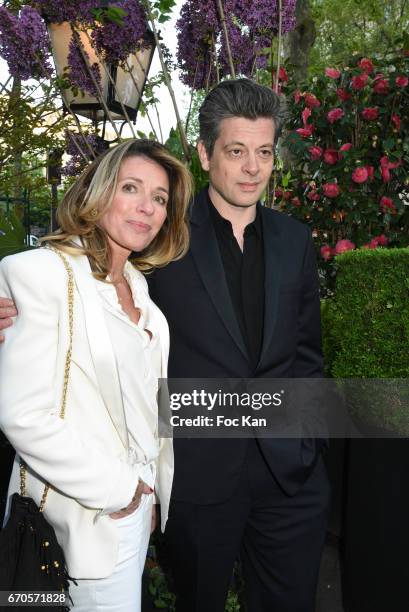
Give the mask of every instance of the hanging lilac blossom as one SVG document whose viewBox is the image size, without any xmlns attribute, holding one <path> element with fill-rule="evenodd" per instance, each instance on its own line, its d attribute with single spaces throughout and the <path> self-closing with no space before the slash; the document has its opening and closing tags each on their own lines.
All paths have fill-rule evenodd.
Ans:
<svg viewBox="0 0 409 612">
<path fill-rule="evenodd" d="M 224 33 L 218 13 L 216 0 L 187 0 L 182 7 L 180 17 L 177 23 L 178 39 L 178 49 L 177 53 L 178 65 L 182 73 L 181 78 L 183 82 L 194 89 L 205 88 L 214 84 L 218 68 L 220 78 L 230 73 L 229 61 Z M 272 38 L 278 34 L 279 27 L 278 0 L 224 0 L 223 3 L 233 63 L 237 74 L 252 76 L 255 68 L 264 68 L 268 60 L 261 50 L 270 47 Z M 295 27 L 295 12 L 296 0 L 282 0 L 282 34 L 286 34 Z"/>
<path fill-rule="evenodd" d="M 279 31 L 279 4 L 278 0 L 236 0 L 235 14 L 238 19 L 249 28 L 250 35 L 252 39 L 257 57 L 256 63 L 258 68 L 265 68 L 267 63 L 267 58 L 262 52 L 262 50 L 271 46 L 272 38 L 278 35 Z M 296 6 L 296 0 L 282 0 L 282 15 L 281 32 L 283 36 L 296 27 L 296 22 L 295 12 Z"/>
<path fill-rule="evenodd" d="M 254 48 L 249 35 L 245 33 L 227 17 L 227 27 L 232 58 L 235 69 L 236 75 L 251 75 L 253 71 L 253 67 L 255 60 Z M 223 75 L 229 74 L 230 68 L 228 58 L 226 40 L 223 32 L 220 37 L 222 42 L 219 56 L 222 69 Z"/>
<path fill-rule="evenodd" d="M 0 10 L 0 56 L 7 61 L 10 74 L 14 77 L 18 77 L 24 80 L 32 77 L 49 78 L 52 73 L 52 67 L 48 60 L 49 56 L 49 40 L 45 25 L 39 13 L 33 8 L 25 5 L 21 10 L 19 16 L 13 15 L 9 10 L 2 6 Z"/>
<path fill-rule="evenodd" d="M 105 151 L 108 146 L 107 142 L 99 136 L 95 134 L 84 134 L 67 130 L 66 129 L 65 136 L 66 140 L 65 151 L 70 156 L 81 155 L 78 150 L 78 146 L 82 150 L 87 157 L 90 157 L 90 153 L 88 145 L 90 145 L 95 155 L 98 155 L 104 151 Z"/>
<path fill-rule="evenodd" d="M 71 157 L 62 169 L 62 174 L 66 176 L 70 176 L 74 177 L 80 175 L 88 163 L 78 149 L 78 146 L 85 156 L 91 162 L 93 158 L 88 147 L 88 144 L 94 152 L 96 157 L 105 151 L 109 147 L 109 143 L 99 136 L 94 134 L 85 135 L 66 130 L 66 153 L 71 156 Z"/>
<path fill-rule="evenodd" d="M 86 166 L 85 160 L 80 156 L 76 156 L 68 160 L 65 166 L 62 167 L 61 172 L 62 175 L 68 177 L 74 177 L 79 176 Z"/>
<path fill-rule="evenodd" d="M 278 0 L 237 0 L 236 3 L 235 13 L 238 19 L 248 26 L 251 32 L 255 34 L 265 34 L 269 33 L 273 36 L 278 35 L 279 25 L 279 4 Z M 286 34 L 294 28 L 296 21 L 295 16 L 296 0 L 282 0 L 282 35 Z"/>
<path fill-rule="evenodd" d="M 178 43 L 177 59 L 181 74 L 181 79 L 183 83 L 195 89 L 205 88 L 215 83 L 216 78 L 215 37 L 219 27 L 219 21 L 214 0 L 188 0 L 182 7 L 180 16 L 176 24 Z"/>
<path fill-rule="evenodd" d="M 122 9 L 126 14 L 123 19 L 123 23 L 119 24 L 109 21 L 99 25 L 92 31 L 92 38 L 97 49 L 108 63 L 122 62 L 127 58 L 129 54 L 134 52 L 141 47 L 140 41 L 145 36 L 148 26 L 145 12 L 141 0 L 116 0 L 115 6 Z"/>
<path fill-rule="evenodd" d="M 82 54 L 77 42 L 73 37 L 70 42 L 69 47 L 68 61 L 70 69 L 69 77 L 72 84 L 92 96 L 98 97 L 98 90 L 90 74 L 91 72 L 99 87 L 101 87 L 101 75 L 99 67 L 97 63 L 91 64 L 87 52 L 82 48 Z"/>
<path fill-rule="evenodd" d="M 38 9 L 50 22 L 57 23 L 61 23 L 65 21 L 78 22 L 76 21 L 87 22 L 91 22 L 93 19 L 93 9 L 100 8 L 101 2 L 98 0 L 57 0 L 36 0 L 36 5 Z"/>
</svg>

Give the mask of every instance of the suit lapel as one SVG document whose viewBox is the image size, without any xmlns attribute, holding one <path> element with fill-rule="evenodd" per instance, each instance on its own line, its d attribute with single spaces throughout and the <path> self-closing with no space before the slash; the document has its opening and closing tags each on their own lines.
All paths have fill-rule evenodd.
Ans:
<svg viewBox="0 0 409 612">
<path fill-rule="evenodd" d="M 262 365 L 263 361 L 267 355 L 273 336 L 276 320 L 278 301 L 278 294 L 280 283 L 282 267 L 282 256 L 284 252 L 281 233 L 278 229 L 274 220 L 275 215 L 268 209 L 261 207 L 262 224 L 263 230 L 264 254 L 265 277 L 264 318 L 263 341 L 258 368 Z"/>
<path fill-rule="evenodd" d="M 75 281 L 81 300 L 84 313 L 88 339 L 100 392 L 103 398 L 105 405 L 124 447 L 128 449 L 128 437 L 117 369 L 113 348 L 106 324 L 102 305 L 100 301 L 88 261 L 86 257 L 79 256 L 70 258 L 75 277 Z"/>
<path fill-rule="evenodd" d="M 191 222 L 191 252 L 200 276 L 207 291 L 216 309 L 226 328 L 243 354 L 248 360 L 248 354 L 234 310 L 227 283 L 214 229 L 210 218 L 207 201 L 207 190 L 197 195 L 192 209 Z"/>
</svg>

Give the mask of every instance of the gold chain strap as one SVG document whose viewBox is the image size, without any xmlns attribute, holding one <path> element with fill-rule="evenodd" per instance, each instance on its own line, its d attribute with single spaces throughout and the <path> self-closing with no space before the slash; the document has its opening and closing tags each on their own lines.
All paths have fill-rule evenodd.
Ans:
<svg viewBox="0 0 409 612">
<path fill-rule="evenodd" d="M 72 352 L 73 334 L 74 296 L 74 280 L 72 268 L 66 258 L 60 250 L 48 244 L 47 248 L 51 250 L 60 257 L 66 270 L 68 279 L 68 308 L 69 330 L 69 344 L 66 355 L 62 396 L 60 414 L 61 419 L 65 419 L 65 414 L 67 394 L 71 361 Z M 20 457 L 20 494 L 25 497 L 26 491 L 26 465 Z M 50 485 L 46 483 L 39 508 L 40 512 L 43 511 Z"/>
</svg>

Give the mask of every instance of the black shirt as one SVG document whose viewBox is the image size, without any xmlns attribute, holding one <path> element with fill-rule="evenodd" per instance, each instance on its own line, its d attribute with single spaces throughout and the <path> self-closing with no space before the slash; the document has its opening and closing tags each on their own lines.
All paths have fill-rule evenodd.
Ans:
<svg viewBox="0 0 409 612">
<path fill-rule="evenodd" d="M 209 199 L 209 208 L 218 243 L 227 283 L 235 312 L 249 355 L 251 365 L 254 371 L 259 361 L 263 337 L 264 305 L 264 255 L 261 216 L 257 206 L 256 219 L 246 227 L 244 233 L 243 253 L 234 235 L 231 223 L 222 217 Z"/>
</svg>

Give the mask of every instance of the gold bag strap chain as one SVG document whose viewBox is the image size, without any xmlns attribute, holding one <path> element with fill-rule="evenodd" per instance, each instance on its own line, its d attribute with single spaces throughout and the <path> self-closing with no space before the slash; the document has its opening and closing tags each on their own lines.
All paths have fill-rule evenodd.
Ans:
<svg viewBox="0 0 409 612">
<path fill-rule="evenodd" d="M 74 291 L 74 279 L 72 269 L 67 259 L 60 250 L 48 244 L 47 248 L 51 250 L 60 257 L 67 272 L 68 286 L 68 308 L 69 330 L 69 343 L 66 355 L 65 363 L 63 387 L 60 413 L 59 415 L 62 420 L 65 416 L 66 403 L 72 352 L 73 332 Z M 20 457 L 20 494 L 25 497 L 26 491 L 26 465 Z M 46 483 L 39 508 L 40 512 L 43 511 L 50 485 Z"/>
</svg>

